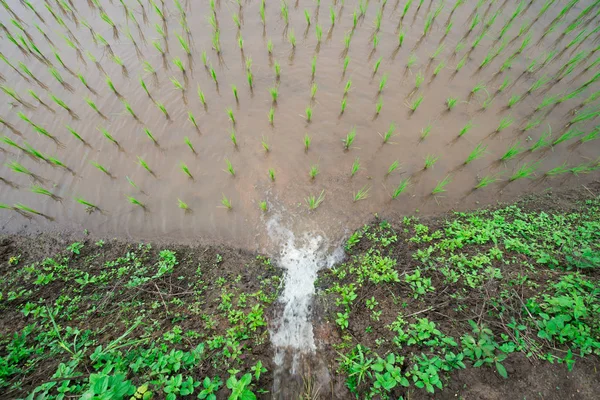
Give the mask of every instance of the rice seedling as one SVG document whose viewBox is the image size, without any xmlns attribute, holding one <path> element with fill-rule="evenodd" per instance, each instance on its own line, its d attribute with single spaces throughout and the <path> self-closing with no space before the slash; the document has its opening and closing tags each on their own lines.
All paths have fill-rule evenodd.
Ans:
<svg viewBox="0 0 600 400">
<path fill-rule="evenodd" d="M 358 190 L 354 195 L 354 202 L 360 201 L 365 199 L 369 197 L 369 193 L 370 187 L 369 188 L 366 184 L 365 186 Z"/>
<path fill-rule="evenodd" d="M 138 118 L 131 106 L 126 100 L 122 99 L 122 102 L 126 110 L 134 119 L 138 120 Z"/>
<path fill-rule="evenodd" d="M 247 81 L 250 89 L 252 92 L 253 86 L 253 75 L 251 71 L 247 71 Z"/>
<path fill-rule="evenodd" d="M 390 125 L 390 126 L 386 132 L 382 135 L 380 133 L 380 136 L 382 136 L 384 144 L 388 142 L 394 135 L 395 128 L 395 124 L 392 122 Z"/>
<path fill-rule="evenodd" d="M 343 74 L 345 74 L 350 61 L 350 59 L 347 55 L 344 59 L 343 64 Z"/>
<path fill-rule="evenodd" d="M 545 173 L 545 175 L 551 177 L 566 173 L 570 171 L 571 169 L 567 164 L 565 161 L 564 163 L 556 167 L 549 170 Z"/>
<path fill-rule="evenodd" d="M 313 56 L 311 63 L 311 79 L 312 77 L 313 81 L 315 76 L 316 70 L 317 55 Z"/>
<path fill-rule="evenodd" d="M 276 80 L 280 80 L 281 76 L 281 67 L 279 62 L 277 61 L 275 61 L 274 64 L 274 68 Z"/>
<path fill-rule="evenodd" d="M 514 121 L 512 117 L 510 115 L 503 118 L 502 119 L 499 124 L 495 131 L 497 133 L 498 133 L 507 128 L 511 126 Z"/>
<path fill-rule="evenodd" d="M 31 156 L 40 160 L 49 162 L 49 160 L 39 151 L 34 148 L 29 144 L 26 141 L 24 144 L 25 148 L 21 150 L 23 150 Z"/>
<path fill-rule="evenodd" d="M 116 89 L 113 82 L 112 81 L 109 76 L 106 76 L 105 81 L 107 85 L 116 96 L 120 98 L 121 97 L 122 97 L 118 91 Z"/>
<path fill-rule="evenodd" d="M 132 196 L 126 196 L 126 197 L 131 204 L 136 205 L 144 209 L 146 208 L 145 204 L 140 201 L 134 197 Z"/>
<path fill-rule="evenodd" d="M 548 131 L 544 132 L 536 142 L 530 147 L 529 152 L 533 152 L 539 149 L 550 146 L 552 143 L 550 139 L 549 141 L 551 134 L 551 128 L 549 124 L 548 127 Z"/>
<path fill-rule="evenodd" d="M 3 136 L 0 140 L 4 143 L 17 149 L 24 151 L 26 151 L 26 149 L 25 149 L 19 145 L 10 138 L 6 136 Z"/>
<path fill-rule="evenodd" d="M 376 104 L 376 109 L 375 114 L 378 115 L 380 114 L 382 107 L 383 104 L 382 97 L 379 97 L 378 102 Z"/>
<path fill-rule="evenodd" d="M 274 182 L 275 180 L 275 170 L 272 168 L 271 167 L 268 171 L 268 174 L 271 181 Z"/>
<path fill-rule="evenodd" d="M 470 164 L 471 162 L 484 156 L 487 149 L 487 145 L 484 145 L 480 142 L 468 156 L 466 160 L 464 161 L 464 165 Z"/>
<path fill-rule="evenodd" d="M 98 163 L 94 161 L 90 161 L 91 164 L 99 170 L 104 173 L 110 177 L 112 177 L 112 175 L 105 167 Z"/>
<path fill-rule="evenodd" d="M 312 108 L 309 106 L 307 106 L 305 111 L 306 115 L 306 120 L 307 122 L 311 122 L 312 118 Z"/>
<path fill-rule="evenodd" d="M 542 120 L 541 118 L 537 118 L 529 121 L 527 123 L 523 129 L 523 132 L 531 131 L 530 130 L 535 128 L 541 124 Z"/>
<path fill-rule="evenodd" d="M 232 123 L 234 125 L 236 124 L 236 120 L 232 109 L 231 108 L 227 108 L 226 110 L 227 116 L 228 114 L 229 119 Z"/>
<path fill-rule="evenodd" d="M 398 160 L 396 160 L 392 162 L 388 168 L 386 174 L 385 172 L 385 176 L 387 176 L 391 174 L 393 172 L 400 167 L 400 162 L 399 164 Z"/>
<path fill-rule="evenodd" d="M 439 157 L 434 155 L 427 155 L 425 159 L 424 169 L 429 169 L 433 167 L 437 161 L 438 161 Z"/>
<path fill-rule="evenodd" d="M 275 111 L 273 107 L 271 107 L 268 114 L 268 118 L 271 125 L 274 125 L 274 115 Z"/>
<path fill-rule="evenodd" d="M 481 178 L 474 188 L 479 189 L 484 188 L 498 180 L 499 179 L 492 175 L 488 175 Z"/>
<path fill-rule="evenodd" d="M 589 109 L 584 110 L 576 114 L 576 116 L 569 122 L 569 126 L 576 123 L 594 119 L 595 118 L 600 115 L 600 108 L 599 108 L 595 110 Z"/>
<path fill-rule="evenodd" d="M 360 164 L 358 156 L 354 161 L 351 170 L 351 177 L 353 177 L 359 170 L 361 165 Z"/>
<path fill-rule="evenodd" d="M 510 182 L 520 179 L 524 178 L 528 178 L 532 176 L 538 168 L 540 163 L 539 161 L 535 162 L 529 163 L 524 163 L 509 179 Z"/>
<path fill-rule="evenodd" d="M 468 56 L 467 54 L 461 58 L 458 63 L 455 69 L 455 73 L 459 72 L 464 66 L 468 60 Z"/>
<path fill-rule="evenodd" d="M 343 97 L 341 102 L 341 106 L 340 115 L 342 115 L 345 111 L 347 103 L 347 98 L 345 97 Z"/>
<path fill-rule="evenodd" d="M 154 173 L 147 163 L 146 162 L 142 157 L 138 156 L 137 158 L 138 160 L 138 164 L 140 165 L 147 171 L 152 175 L 154 175 Z"/>
<path fill-rule="evenodd" d="M 185 91 L 185 86 L 174 77 L 171 77 L 170 79 L 175 89 L 178 90 Z"/>
<path fill-rule="evenodd" d="M 404 193 L 410 184 L 410 178 L 404 178 L 394 190 L 391 196 L 393 200 L 394 199 L 398 198 L 402 193 Z"/>
<path fill-rule="evenodd" d="M 374 52 L 376 50 L 380 39 L 378 35 L 373 35 L 372 44 L 373 46 L 372 51 Z"/>
<path fill-rule="evenodd" d="M 18 173 L 19 173 L 30 176 L 30 177 L 34 178 L 36 175 L 29 170 L 21 164 L 15 161 L 13 161 L 7 164 L 6 164 L 13 172 Z"/>
<path fill-rule="evenodd" d="M 406 2 L 402 12 L 401 15 L 401 19 L 402 21 L 410 8 L 413 1 L 414 0 L 407 0 L 407 2 Z"/>
<path fill-rule="evenodd" d="M 352 32 L 349 32 L 345 34 L 344 39 L 344 46 L 346 51 L 350 50 L 349 49 L 352 36 Z"/>
<path fill-rule="evenodd" d="M 314 180 L 316 177 L 320 172 L 318 164 L 312 164 L 309 171 L 309 176 L 311 180 Z"/>
<path fill-rule="evenodd" d="M 430 55 L 430 59 L 436 59 L 443 50 L 445 46 L 443 43 L 439 45 L 434 52 Z"/>
<path fill-rule="evenodd" d="M 39 194 L 47 196 L 51 198 L 56 201 L 59 201 L 61 198 L 48 190 L 42 187 L 37 185 L 33 185 L 30 189 L 30 191 L 36 194 Z"/>
<path fill-rule="evenodd" d="M 343 139 L 342 140 L 344 147 L 345 150 L 349 150 L 354 142 L 354 141 L 356 137 L 356 129 L 354 126 L 351 131 L 347 134 L 345 138 Z"/>
<path fill-rule="evenodd" d="M 514 95 L 508 100 L 507 107 L 507 108 L 511 108 L 516 104 L 522 100 L 522 96 L 520 95 Z"/>
<path fill-rule="evenodd" d="M 473 126 L 473 123 L 470 119 L 460 131 L 458 136 L 461 137 L 467 133 L 471 130 Z"/>
<path fill-rule="evenodd" d="M 530 86 L 526 93 L 529 94 L 537 90 L 546 84 L 551 80 L 551 78 L 544 75 L 538 79 Z"/>
<path fill-rule="evenodd" d="M 186 69 L 183 63 L 179 57 L 175 57 L 172 61 L 175 66 L 185 75 L 186 73 Z"/>
<path fill-rule="evenodd" d="M 234 177 L 236 173 L 235 174 L 235 170 L 233 167 L 231 162 L 226 158 L 225 160 L 227 167 L 226 173 L 227 172 L 233 177 Z"/>
<path fill-rule="evenodd" d="M 446 101 L 447 110 L 450 111 L 456 106 L 458 100 L 455 98 L 447 98 Z"/>
<path fill-rule="evenodd" d="M 445 187 L 452 181 L 452 178 L 448 175 L 442 180 L 438 182 L 430 194 L 434 195 L 442 193 L 446 191 Z"/>
<path fill-rule="evenodd" d="M 305 134 L 303 141 L 304 145 L 305 152 L 308 152 L 309 149 L 311 144 L 312 139 L 311 138 L 308 134 Z"/>
<path fill-rule="evenodd" d="M 186 203 L 180 199 L 178 199 L 178 206 L 181 210 L 182 209 L 187 212 L 187 211 L 191 210 L 190 209 L 187 203 Z"/>
<path fill-rule="evenodd" d="M 233 129 L 232 128 L 230 135 L 230 139 L 235 147 L 237 147 L 238 144 L 235 130 Z"/>
<path fill-rule="evenodd" d="M 170 120 L 170 117 L 168 112 L 164 104 L 158 101 L 156 101 L 155 104 L 160 110 L 163 114 L 167 120 Z"/>
<path fill-rule="evenodd" d="M 424 98 L 422 94 L 418 96 L 413 100 L 413 101 L 408 104 L 409 107 L 412 112 L 415 112 L 419 106 L 422 102 Z"/>
<path fill-rule="evenodd" d="M 600 137 L 600 126 L 596 126 L 598 127 L 595 127 L 593 131 L 592 131 L 586 135 L 581 137 L 580 141 L 581 143 L 585 143 L 589 141 L 594 140 Z"/>
<path fill-rule="evenodd" d="M 593 171 L 599 168 L 600 164 L 599 161 L 598 161 L 590 163 L 586 163 L 570 168 L 569 172 L 570 172 L 577 176 L 580 174 L 584 173 L 588 173 Z"/>
<path fill-rule="evenodd" d="M 565 141 L 567 141 L 581 136 L 585 134 L 586 133 L 575 128 L 572 128 L 565 132 L 557 138 L 552 142 L 552 146 L 555 146 Z"/>
<path fill-rule="evenodd" d="M 66 125 L 67 130 L 78 140 L 85 144 L 87 144 L 87 142 L 80 136 L 78 132 L 76 132 L 73 128 L 68 125 Z"/>
<path fill-rule="evenodd" d="M 310 26 L 311 22 L 311 18 L 308 9 L 305 9 L 304 12 L 305 18 L 307 25 L 307 27 Z"/>
<path fill-rule="evenodd" d="M 198 84 L 197 92 L 199 99 L 205 109 L 207 108 L 207 105 L 206 101 L 205 96 L 199 85 Z"/>
<path fill-rule="evenodd" d="M 446 65 L 445 61 L 441 60 L 436 67 L 433 72 L 433 76 L 436 77 L 440 73 L 442 69 L 444 69 Z"/>
<path fill-rule="evenodd" d="M 199 130 L 199 128 L 195 117 L 191 111 L 188 111 L 188 120 L 192 123 L 196 130 Z"/>
<path fill-rule="evenodd" d="M 296 45 L 296 39 L 293 28 L 288 33 L 288 39 L 292 47 L 292 49 L 295 49 Z"/>
<path fill-rule="evenodd" d="M 374 65 L 373 70 L 373 75 L 376 75 L 379 69 L 382 60 L 381 56 L 380 58 L 378 58 Z"/>
<path fill-rule="evenodd" d="M 317 45 L 319 46 L 322 40 L 322 32 L 323 34 L 322 27 L 318 24 L 316 24 L 315 27 L 315 33 L 317 41 Z"/>
<path fill-rule="evenodd" d="M 517 142 L 510 146 L 504 154 L 500 159 L 503 161 L 507 161 L 515 157 L 519 154 L 523 152 L 525 148 L 520 146 L 520 141 L 517 141 Z"/>
<path fill-rule="evenodd" d="M 416 76 L 415 79 L 415 89 L 419 89 L 424 81 L 424 76 L 421 71 L 419 71 Z"/>
<path fill-rule="evenodd" d="M 346 83 L 344 90 L 344 96 L 346 96 L 350 90 L 352 85 L 352 81 L 349 79 Z"/>
<path fill-rule="evenodd" d="M 266 201 L 263 201 L 259 202 L 259 204 L 260 209 L 264 212 L 267 212 L 268 210 L 268 206 Z"/>
<path fill-rule="evenodd" d="M 80 197 L 78 197 L 74 199 L 79 203 L 85 206 L 89 212 L 96 210 L 100 210 L 100 208 L 96 205 Z"/>
<path fill-rule="evenodd" d="M 405 31 L 402 29 L 401 29 L 398 34 L 398 48 L 402 47 L 405 37 Z"/>
<path fill-rule="evenodd" d="M 21 203 L 18 203 L 14 205 L 14 209 L 18 211 L 37 215 L 47 218 L 50 218 L 44 214 L 43 213 L 25 205 Z"/>
<path fill-rule="evenodd" d="M 269 92 L 271 96 L 272 100 L 273 103 L 277 103 L 278 95 L 278 89 L 277 87 L 273 87 L 269 89 Z"/>
<path fill-rule="evenodd" d="M 213 80 L 218 87 L 218 81 L 216 73 L 217 72 L 213 69 L 215 68 L 210 67 L 210 74 Z"/>
<path fill-rule="evenodd" d="M 429 135 L 431 131 L 432 127 L 432 125 L 430 122 L 426 127 L 422 128 L 420 138 L 421 141 L 425 140 Z"/>
<path fill-rule="evenodd" d="M 229 210 L 233 209 L 231 201 L 223 194 L 222 195 L 221 203 L 222 205 L 223 206 Z"/>
<path fill-rule="evenodd" d="M 193 180 L 194 179 L 193 176 L 190 171 L 188 167 L 185 163 L 181 162 L 180 164 L 180 168 L 189 178 Z"/>
<path fill-rule="evenodd" d="M 322 202 L 324 201 L 325 196 L 325 192 L 323 189 L 319 195 L 320 196 L 309 195 L 305 200 L 309 210 L 314 210 L 319 207 Z"/>
<path fill-rule="evenodd" d="M 267 154 L 270 150 L 270 148 L 268 143 L 266 139 L 263 137 L 261 141 L 261 145 Z"/>
<path fill-rule="evenodd" d="M 148 128 L 144 128 L 144 131 L 147 137 L 151 139 L 151 140 L 154 144 L 154 145 L 158 146 L 158 142 L 157 141 L 151 132 Z"/>
</svg>

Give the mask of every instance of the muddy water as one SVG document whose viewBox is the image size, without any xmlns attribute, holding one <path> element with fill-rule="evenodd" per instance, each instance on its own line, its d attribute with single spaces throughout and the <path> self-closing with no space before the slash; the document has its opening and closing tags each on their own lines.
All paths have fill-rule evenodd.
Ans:
<svg viewBox="0 0 600 400">
<path fill-rule="evenodd" d="M 575 89 L 594 74 L 594 67 L 581 75 L 582 67 L 560 82 L 551 82 L 510 109 L 505 108 L 510 96 L 523 94 L 539 76 L 553 77 L 571 55 L 597 46 L 597 32 L 580 45 L 562 51 L 579 32 L 579 28 L 563 37 L 559 34 L 589 2 L 582 1 L 566 15 L 560 28 L 542 38 L 542 34 L 561 9 L 553 7 L 530 27 L 531 43 L 507 71 L 495 74 L 508 56 L 520 47 L 519 27 L 533 21 L 543 3 L 535 0 L 515 21 L 505 36 L 510 39 L 504 51 L 482 70 L 477 68 L 496 41 L 497 35 L 517 4 L 512 1 L 485 2 L 475 11 L 477 1 L 468 1 L 451 15 L 453 2 L 447 2 L 425 38 L 421 38 L 427 14 L 438 6 L 426 0 L 417 12 L 416 0 L 401 23 L 406 34 L 403 46 L 398 49 L 397 34 L 404 2 L 388 1 L 383 10 L 377 50 L 373 51 L 374 22 L 382 2 L 371 1 L 355 29 L 347 55 L 351 61 L 343 75 L 344 36 L 352 30 L 352 15 L 358 1 L 341 2 L 302 0 L 289 2 L 289 27 L 282 21 L 279 2 L 267 2 L 265 27 L 259 16 L 259 1 L 242 2 L 241 10 L 235 2 L 217 1 L 216 15 L 220 30 L 221 56 L 212 49 L 209 1 L 182 2 L 185 6 L 193 55 L 188 59 L 175 34 L 182 33 L 179 12 L 170 0 L 163 5 L 168 36 L 165 44 L 154 27 L 163 23 L 147 2 L 125 1 L 140 25 L 125 17 L 121 3 L 101 1 L 105 11 L 120 29 L 116 40 L 110 26 L 84 2 L 75 2 L 75 15 L 61 12 L 54 2 L 51 7 L 64 20 L 82 54 L 93 53 L 99 64 L 80 60 L 62 37 L 70 32 L 56 23 L 41 1 L 32 1 L 45 23 L 17 1 L 8 2 L 42 52 L 75 90 L 65 90 L 37 58 L 23 55 L 2 32 L 1 51 L 16 67 L 21 60 L 48 89 L 26 80 L 3 63 L 0 68 L 6 84 L 36 108 L 28 110 L 3 94 L 0 116 L 14 126 L 22 136 L 1 125 L 2 133 L 20 144 L 27 142 L 39 151 L 62 160 L 74 173 L 38 161 L 3 143 L 0 190 L 0 201 L 11 205 L 20 202 L 49 216 L 30 219 L 10 210 L 0 210 L 1 232 L 73 229 L 87 229 L 99 235 L 132 237 L 139 240 L 222 241 L 253 249 L 262 248 L 269 242 L 259 202 L 265 200 L 272 209 L 284 209 L 297 225 L 321 231 L 325 237 L 334 238 L 363 223 L 372 213 L 435 213 L 510 200 L 521 194 L 559 186 L 580 185 L 598 177 L 598 172 L 578 177 L 570 174 L 550 179 L 543 178 L 544 172 L 563 163 L 577 165 L 599 157 L 600 140 L 577 146 L 572 139 L 546 151 L 526 152 L 505 163 L 497 161 L 516 140 L 529 147 L 550 125 L 554 138 L 563 132 L 571 113 L 598 85 L 593 85 L 577 98 L 534 114 L 541 98 Z M 487 35 L 467 57 L 467 63 L 457 74 L 453 71 L 483 27 L 481 23 L 468 33 L 474 15 L 488 19 L 499 9 L 501 13 Z M 12 172 L 3 162 L 18 161 L 42 179 L 41 185 L 62 198 L 61 202 L 30 192 L 31 178 Z M 54 59 L 51 45 L 33 26 L 39 23 L 71 71 L 85 75 L 93 94 Z M 505 181 L 522 164 L 540 161 L 536 180 Z M 83 19 L 109 42 L 113 53 L 122 59 L 127 73 L 111 59 L 108 50 L 95 42 Z M 16 113 L 20 110 L 59 139 L 60 145 L 34 132 Z M 560 52 L 554 60 L 534 74 L 524 72 L 531 60 L 542 60 L 552 49 Z M 106 87 L 105 74 L 111 77 L 119 93 L 130 103 L 139 120 L 128 114 L 119 99 Z M 477 82 L 483 82 L 494 102 L 484 111 L 481 106 L 488 94 L 468 95 Z M 485 156 L 465 166 L 464 159 L 479 142 L 488 147 Z M 317 210 L 308 212 L 304 199 L 325 190 L 325 200 Z M 154 100 L 164 103 L 171 118 L 167 120 L 137 82 L 143 76 Z M 502 180 L 476 192 L 472 190 L 479 178 L 493 173 Z M 390 192 L 407 176 L 412 184 L 397 200 L 391 200 Z M 272 103 L 268 88 L 279 86 L 273 126 L 267 116 Z M 384 105 L 379 115 L 375 115 L 379 82 L 385 73 L 389 79 L 380 97 Z M 444 194 L 430 195 L 437 182 L 450 174 L 452 180 Z M 77 120 L 52 102 L 50 92 L 65 101 L 78 116 Z M 315 82 L 319 87 L 315 98 L 311 101 L 311 59 L 317 56 Z M 201 52 L 205 50 L 219 82 L 217 87 L 202 62 Z M 225 111 L 233 108 L 238 147 L 229 141 L 232 125 Z M 525 134 L 520 130 L 530 118 L 543 118 L 543 124 Z M 511 115 L 515 124 L 499 133 L 493 133 L 501 118 Z M 245 58 L 252 58 L 253 90 L 246 84 Z M 340 105 L 347 80 L 352 80 L 345 112 L 340 116 Z M 342 140 L 353 127 L 357 136 L 349 151 L 343 148 Z M 73 198 L 81 197 L 97 205 L 102 211 L 89 212 Z M 406 103 L 422 93 L 424 101 L 413 114 Z M 369 186 L 369 199 L 353 202 L 354 192 Z M 397 134 L 384 145 L 381 136 L 393 122 Z M 34 89 L 51 108 L 52 112 L 30 97 L 26 89 Z M 440 158 L 433 168 L 423 171 L 424 160 L 429 154 Z M 170 60 L 179 56 L 187 68 L 186 79 Z M 90 145 L 83 145 L 68 133 L 66 125 L 73 127 Z M 16 37 L 18 30 L 3 11 L 0 19 Z M 151 42 L 157 39 L 167 51 L 166 64 Z M 88 95 L 106 117 L 98 116 L 83 100 Z M 446 112 L 445 99 L 452 96 L 460 100 L 452 111 Z M 171 76 L 186 84 L 185 96 L 171 84 Z M 474 128 L 457 140 L 458 131 L 471 119 Z M 219 206 L 223 194 L 233 202 L 232 211 Z M 320 174 L 313 180 L 309 179 L 310 165 L 319 164 Z M 141 156 L 156 174 L 152 176 L 136 162 Z M 434 68 L 442 59 L 448 65 L 432 80 Z M 207 109 L 202 106 L 196 93 L 198 86 L 205 92 Z M 106 128 L 121 146 L 110 143 L 99 129 Z M 318 47 L 314 25 L 323 27 L 323 41 Z M 157 69 L 156 77 L 144 71 L 144 59 Z M 426 77 L 421 87 L 413 95 L 417 73 Z M 199 132 L 187 120 L 188 110 L 198 119 Z M 396 159 L 402 166 L 387 177 L 387 168 Z M 354 177 L 350 177 L 351 166 L 358 157 L 361 167 Z M 228 158 L 236 171 L 235 178 L 224 172 Z M 275 60 L 281 64 L 281 80 L 277 82 L 273 67 Z M 513 82 L 504 92 L 495 94 L 506 77 Z M 125 196 L 135 196 L 146 208 L 131 205 Z M 307 134 L 313 139 L 309 150 L 305 152 L 302 138 Z M 92 160 L 108 168 L 111 177 L 92 166 Z M 311 104 L 313 111 L 312 121 L 307 123 L 304 109 Z M 441 42 L 445 46 L 434 61 L 429 58 Z M 189 167 L 193 180 L 180 171 L 181 161 Z M 242 22 L 239 33 L 231 16 L 238 13 Z M 157 139 L 157 146 L 143 133 L 146 126 Z M 599 22 L 585 19 L 584 25 L 590 32 Z M 431 133 L 421 141 L 421 131 L 432 123 Z M 298 42 L 293 50 L 288 35 L 293 30 Z M 188 136 L 198 154 L 193 154 L 183 140 Z M 139 55 L 125 32 L 128 27 L 138 47 Z M 463 39 L 467 47 L 454 54 L 455 45 Z M 335 26 L 330 26 L 330 5 L 336 12 Z M 192 209 L 186 213 L 178 207 L 179 198 Z M 306 29 L 304 9 L 311 14 L 311 26 Z M 239 102 L 234 99 L 230 85 L 238 86 Z M 381 57 L 381 67 L 373 77 L 373 65 Z M 273 56 L 267 53 L 267 40 L 273 40 Z M 406 68 L 411 53 L 418 59 L 413 66 Z M 588 132 L 595 124 L 591 122 L 577 127 Z M 269 180 L 268 169 L 275 169 L 275 183 Z M 596 52 L 581 65 L 587 66 L 598 56 Z M 447 20 L 453 23 L 450 33 L 444 36 Z M 238 33 L 244 40 L 243 53 L 238 47 Z M 263 139 L 270 145 L 269 153 L 262 148 Z M 128 176 L 141 190 L 129 185 Z"/>
</svg>

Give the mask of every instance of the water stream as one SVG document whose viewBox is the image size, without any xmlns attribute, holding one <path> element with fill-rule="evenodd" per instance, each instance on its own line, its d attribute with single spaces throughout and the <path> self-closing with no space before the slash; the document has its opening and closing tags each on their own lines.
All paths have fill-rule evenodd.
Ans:
<svg viewBox="0 0 600 400">
<path fill-rule="evenodd" d="M 314 338 L 312 320 L 312 303 L 315 292 L 315 281 L 319 270 L 329 267 L 342 260 L 344 254 L 341 246 L 336 246 L 324 237 L 313 232 L 308 232 L 298 237 L 288 228 L 282 225 L 279 216 L 274 216 L 266 223 L 271 240 L 279 246 L 280 251 L 276 258 L 277 265 L 285 270 L 284 289 L 279 300 L 284 309 L 271 334 L 271 340 L 275 348 L 274 360 L 276 367 L 274 378 L 273 398 L 288 398 L 305 384 L 304 379 L 312 374 L 319 381 L 328 380 L 328 372 L 315 353 L 317 349 Z"/>
</svg>

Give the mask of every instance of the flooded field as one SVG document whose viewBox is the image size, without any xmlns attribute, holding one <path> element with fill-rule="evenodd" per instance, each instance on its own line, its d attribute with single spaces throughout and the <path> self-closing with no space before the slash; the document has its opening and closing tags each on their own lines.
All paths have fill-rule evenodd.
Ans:
<svg viewBox="0 0 600 400">
<path fill-rule="evenodd" d="M 88 229 L 99 235 L 123 236 L 143 240 L 220 241 L 254 249 L 268 241 L 265 222 L 276 213 L 293 229 L 310 228 L 332 238 L 360 225 L 374 213 L 436 213 L 510 200 L 521 194 L 566 185 L 578 186 L 598 177 L 599 137 L 599 7 L 591 1 L 365 1 L 164 1 L 155 0 L 28 2 L 6 0 L 1 17 L 2 134 L 0 176 L 0 232 Z"/>
</svg>

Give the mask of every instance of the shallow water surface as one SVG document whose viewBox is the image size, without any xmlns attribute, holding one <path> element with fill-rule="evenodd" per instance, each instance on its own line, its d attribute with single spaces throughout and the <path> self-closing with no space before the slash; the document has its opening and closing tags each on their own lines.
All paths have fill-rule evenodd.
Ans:
<svg viewBox="0 0 600 400">
<path fill-rule="evenodd" d="M 599 87 L 597 81 L 574 98 L 535 112 L 544 97 L 570 93 L 592 77 L 598 68 L 585 69 L 597 58 L 598 33 L 566 48 L 581 32 L 590 33 L 599 23 L 593 12 L 582 19 L 582 24 L 565 36 L 560 33 L 591 2 L 580 1 L 551 33 L 546 31 L 561 9 L 554 6 L 536 20 L 543 2 L 524 3 L 521 13 L 508 27 L 502 41 L 497 39 L 518 4 L 512 1 L 467 1 L 452 13 L 454 2 L 445 2 L 425 35 L 424 26 L 438 8 L 438 1 L 413 2 L 403 19 L 404 1 L 369 1 L 353 30 L 353 14 L 361 1 L 287 1 L 289 24 L 285 23 L 279 2 L 266 2 L 264 26 L 260 19 L 260 1 L 217 1 L 214 15 L 207 1 L 182 1 L 189 32 L 182 30 L 181 13 L 170 0 L 163 3 L 164 23 L 148 2 L 128 0 L 128 15 L 120 2 L 101 2 L 103 10 L 117 26 L 118 38 L 96 9 L 83 2 L 72 2 L 73 12 L 61 10 L 57 3 L 47 3 L 65 25 L 59 25 L 41 0 L 32 2 L 43 21 L 18 1 L 8 2 L 33 41 L 67 84 L 59 84 L 42 58 L 21 52 L 3 32 L 0 39 L 1 52 L 21 73 L 2 63 L 3 82 L 32 107 L 27 108 L 3 94 L 0 115 L 13 129 L 1 124 L 2 133 L 22 146 L 28 145 L 63 162 L 71 171 L 37 160 L 12 146 L 2 144 L 0 172 L 0 200 L 7 205 L 22 203 L 48 216 L 27 218 L 21 213 L 0 209 L 1 232 L 87 229 L 97 234 L 148 240 L 225 242 L 252 249 L 263 249 L 270 241 L 265 225 L 273 211 L 262 212 L 258 204 L 265 200 L 271 210 L 284 210 L 302 227 L 321 230 L 324 237 L 335 238 L 358 226 L 375 213 L 436 213 L 511 200 L 521 194 L 564 185 L 580 185 L 598 177 L 598 173 L 544 177 L 545 172 L 566 162 L 571 167 L 594 161 L 599 154 L 599 140 L 580 145 L 577 138 L 533 152 L 526 150 L 548 131 L 557 139 L 584 100 Z M 525 163 L 537 163 L 536 179 L 507 180 Z M 568 59 L 580 55 L 583 60 L 572 73 L 557 81 Z M 5 163 L 17 161 L 36 175 L 38 180 L 11 171 Z M 56 137 L 56 142 L 34 132 L 18 111 Z M 324 201 L 316 210 L 308 211 L 305 199 L 324 192 Z M 55 199 L 29 191 L 32 184 L 39 184 L 61 198 Z M 15 38 L 21 32 L 4 12 L 0 19 Z M 213 48 L 212 15 L 220 33 L 220 55 Z M 406 191 L 393 200 L 390 194 L 405 179 L 411 179 Z M 522 152 L 507 161 L 499 160 L 514 143 Z M 485 188 L 473 190 L 483 176 L 500 179 Z M 483 156 L 465 165 L 465 160 L 478 144 Z M 74 200 L 78 196 L 100 207 L 92 212 Z M 432 195 L 433 188 L 446 177 L 451 180 L 440 194 Z M 589 121 L 572 126 L 588 134 L 596 124 Z M 355 128 L 355 141 L 345 150 L 342 141 Z M 59 107 L 50 96 L 61 98 L 71 109 L 72 114 Z M 514 121 L 508 128 L 495 132 L 503 117 Z M 544 75 L 549 81 L 530 93 L 529 88 Z M 177 35 L 191 45 L 191 55 L 185 54 Z M 68 132 L 67 124 L 84 137 L 85 145 Z M 486 66 L 479 67 L 490 51 L 499 53 Z M 22 61 L 38 80 L 28 78 L 18 64 Z M 363 187 L 369 198 L 354 202 L 354 196 Z M 427 156 L 438 159 L 433 168 L 423 169 Z M 423 101 L 414 113 L 407 106 L 421 96 Z M 85 104 L 86 96 L 95 102 L 102 116 Z M 311 165 L 318 165 L 319 173 L 313 180 L 308 176 Z M 393 123 L 396 129 L 385 145 L 383 137 Z M 233 203 L 231 211 L 220 205 L 224 195 Z M 471 47 L 488 23 L 490 27 L 477 46 Z M 524 133 L 526 123 L 539 119 L 539 125 Z M 456 107 L 448 111 L 446 98 L 457 98 Z M 171 61 L 178 57 L 185 67 L 185 75 Z M 460 130 L 471 120 L 473 128 L 459 138 Z M 100 131 L 105 128 L 119 145 L 112 144 Z M 249 62 L 253 76 L 252 89 L 246 81 Z M 119 97 L 107 87 L 106 76 L 111 78 Z M 27 89 L 33 89 L 47 106 L 32 98 Z M 511 107 L 506 106 L 513 95 L 523 98 Z M 203 90 L 207 105 L 203 107 L 196 91 Z M 278 88 L 277 102 L 273 102 L 269 88 Z M 150 97 L 140 88 L 140 77 L 147 84 Z M 199 130 L 188 120 L 188 111 L 195 116 Z M 131 204 L 126 196 L 134 196 L 144 207 Z M 77 79 L 78 72 L 86 78 L 89 90 Z M 178 207 L 179 198 L 189 206 L 187 213 Z M 323 30 L 320 45 L 315 34 L 317 25 Z M 236 175 L 228 174 L 226 160 L 230 160 Z M 274 63 L 281 65 L 281 78 L 275 76 Z M 129 102 L 135 118 L 127 112 L 122 101 Z M 91 32 L 99 33 L 110 46 L 105 46 Z M 303 144 L 306 134 L 312 139 L 308 151 Z M 188 166 L 192 179 L 181 170 L 181 162 Z M 155 103 L 165 104 L 168 120 Z M 98 170 L 91 162 L 102 164 L 109 174 Z M 311 122 L 306 121 L 306 107 L 312 108 Z M 55 49 L 66 66 L 61 66 L 51 49 Z M 227 108 L 234 112 L 235 124 L 228 119 Z M 353 177 L 350 173 L 355 162 L 361 166 Z M 398 48 L 398 34 L 405 32 L 403 44 Z M 139 157 L 148 164 L 151 174 L 140 165 Z M 345 51 L 344 37 L 351 37 L 349 49 Z M 511 66 L 499 71 L 512 54 Z M 379 87 L 384 75 L 388 79 L 381 93 Z M 156 74 L 147 72 L 146 61 L 156 70 Z M 394 160 L 399 168 L 386 174 Z M 435 77 L 434 72 L 441 62 L 446 64 Z M 186 89 L 175 89 L 172 77 Z M 269 179 L 269 168 L 275 170 L 275 181 Z M 271 107 L 275 111 L 272 125 L 268 116 Z M 486 89 L 470 92 L 480 82 Z M 203 66 L 202 51 L 207 53 L 207 67 Z M 237 86 L 238 102 L 234 97 L 231 86 Z M 524 51 L 515 53 L 527 37 Z M 267 52 L 267 43 L 273 43 L 273 54 Z M 311 85 L 319 87 L 311 100 Z M 143 131 L 149 128 L 156 144 Z M 307 27 L 304 9 L 312 21 Z M 196 153 L 185 144 L 187 136 Z M 159 43 L 165 57 L 152 44 Z M 350 59 L 343 73 L 344 57 Z M 230 139 L 235 130 L 237 146 Z M 38 23 L 46 38 L 33 25 Z M 218 85 L 210 76 L 213 68 Z M 424 77 L 416 89 L 416 78 Z M 233 15 L 241 22 L 238 30 Z"/>
</svg>

